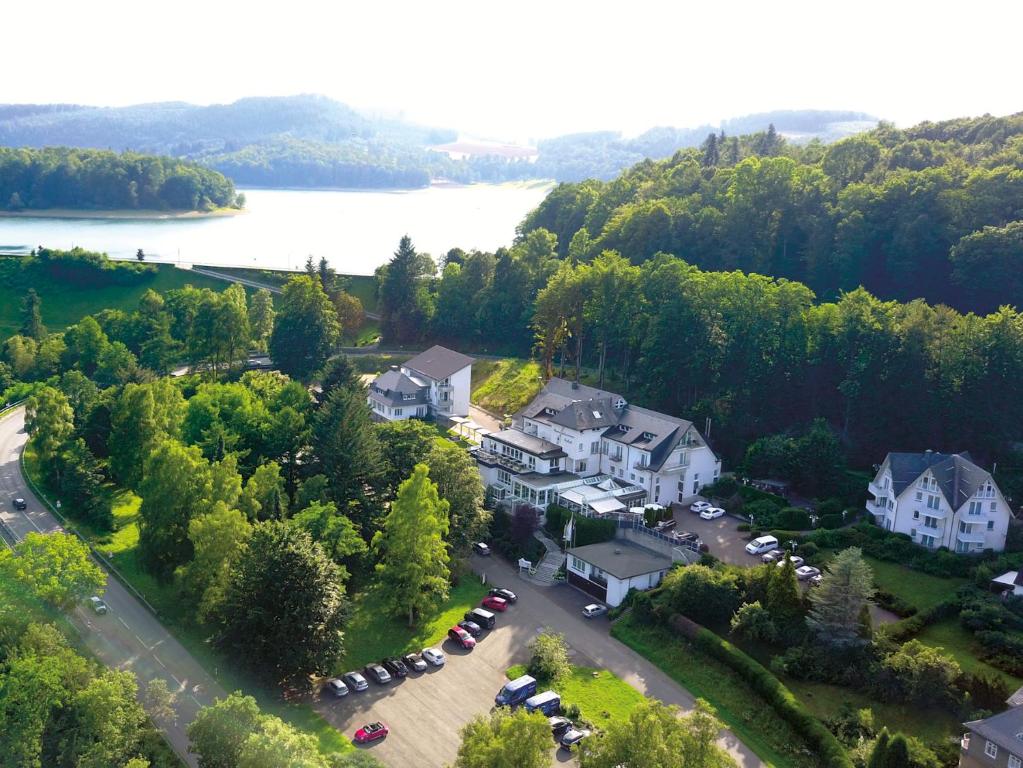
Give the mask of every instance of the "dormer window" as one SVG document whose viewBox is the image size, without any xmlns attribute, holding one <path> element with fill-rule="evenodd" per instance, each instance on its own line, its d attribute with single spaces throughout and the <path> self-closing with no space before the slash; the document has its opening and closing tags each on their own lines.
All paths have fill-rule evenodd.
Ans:
<svg viewBox="0 0 1023 768">
<path fill-rule="evenodd" d="M 626 425 L 622 424 L 621 423 L 618 427 L 618 428 L 621 433 L 626 433 L 630 431 L 630 427 Z"/>
<path fill-rule="evenodd" d="M 652 441 L 655 437 L 654 433 L 648 432 L 644 432 L 642 436 L 643 440 Z"/>
</svg>

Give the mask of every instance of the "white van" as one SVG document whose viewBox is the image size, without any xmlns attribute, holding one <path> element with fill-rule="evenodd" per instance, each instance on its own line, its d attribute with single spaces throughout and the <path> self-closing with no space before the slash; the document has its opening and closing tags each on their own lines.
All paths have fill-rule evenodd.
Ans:
<svg viewBox="0 0 1023 768">
<path fill-rule="evenodd" d="M 755 555 L 763 553 L 778 548 L 779 544 L 778 539 L 773 536 L 762 536 L 749 542 L 745 548 L 748 554 Z"/>
</svg>

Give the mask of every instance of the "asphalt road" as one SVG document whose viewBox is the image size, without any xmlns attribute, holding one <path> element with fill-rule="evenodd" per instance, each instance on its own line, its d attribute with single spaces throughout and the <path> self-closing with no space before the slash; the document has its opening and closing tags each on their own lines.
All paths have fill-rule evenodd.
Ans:
<svg viewBox="0 0 1023 768">
<path fill-rule="evenodd" d="M 473 567 L 487 575 L 488 583 L 508 587 L 517 593 L 519 601 L 498 617 L 496 629 L 486 632 L 473 652 L 464 652 L 445 642 L 442 647 L 448 657 L 445 667 L 384 686 L 371 682 L 369 690 L 338 699 L 324 698 L 315 706 L 336 727 L 349 736 L 367 721 L 382 720 L 392 729 L 387 739 L 368 748 L 391 768 L 439 768 L 455 761 L 461 727 L 476 714 L 485 713 L 493 707 L 493 698 L 506 679 L 504 673 L 509 666 L 528 660 L 527 642 L 546 626 L 564 634 L 574 663 L 609 670 L 646 695 L 690 710 L 694 697 L 656 667 L 610 636 L 608 619 L 588 620 L 581 616 L 581 608 L 593 600 L 566 585 L 543 588 L 519 579 L 510 565 L 496 557 L 473 559 Z M 724 730 L 719 742 L 736 760 L 740 768 L 762 768 L 763 762 L 730 732 Z M 571 762 L 567 753 L 552 751 L 552 761 Z"/>
<path fill-rule="evenodd" d="M 185 730 L 200 707 L 226 695 L 195 659 L 160 623 L 154 615 L 111 574 L 103 598 L 109 607 L 109 613 L 101 616 L 84 607 L 77 608 L 71 616 L 72 623 L 79 629 L 87 646 L 103 663 L 112 668 L 131 670 L 137 675 L 141 694 L 149 680 L 163 677 L 171 691 L 177 691 L 177 722 L 159 724 L 171 745 L 188 765 L 198 767 L 197 759 L 187 753 L 188 741 Z M 50 532 L 63 530 L 58 521 L 29 489 L 21 473 L 19 459 L 27 439 L 24 429 L 24 409 L 20 408 L 0 420 L 0 517 L 8 533 L 20 539 L 30 532 Z M 28 503 L 27 511 L 15 511 L 12 500 L 17 497 L 23 497 Z"/>
</svg>

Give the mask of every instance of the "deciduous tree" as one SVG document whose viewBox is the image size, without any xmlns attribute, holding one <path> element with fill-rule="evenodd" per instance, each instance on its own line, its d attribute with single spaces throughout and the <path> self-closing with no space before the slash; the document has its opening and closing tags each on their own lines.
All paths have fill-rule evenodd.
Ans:
<svg viewBox="0 0 1023 768">
<path fill-rule="evenodd" d="M 317 279 L 306 276 L 300 276 L 291 279 L 285 287 L 277 308 L 277 314 L 269 344 L 270 354 L 276 365 L 288 375 L 298 379 L 305 379 L 323 366 L 330 354 L 335 351 L 341 331 L 335 310 Z"/>
<path fill-rule="evenodd" d="M 106 583 L 105 573 L 92 561 L 88 547 L 77 536 L 58 532 L 46 534 L 30 532 L 15 547 L 16 557 L 9 557 L 2 561 L 2 566 L 8 577 L 17 580 L 39 598 L 63 610 L 69 609 L 77 603 L 93 595 L 101 594 Z"/>
<path fill-rule="evenodd" d="M 453 768 L 547 768 L 550 764 L 551 739 L 549 725 L 546 718 L 539 712 L 527 713 L 523 707 L 511 712 L 505 708 L 499 708 L 488 715 L 478 715 L 463 727 L 461 744 Z"/>
</svg>

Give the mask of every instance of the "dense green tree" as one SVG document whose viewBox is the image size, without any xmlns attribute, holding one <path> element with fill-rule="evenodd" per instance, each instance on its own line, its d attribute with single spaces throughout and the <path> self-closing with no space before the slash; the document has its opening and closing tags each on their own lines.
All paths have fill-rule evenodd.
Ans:
<svg viewBox="0 0 1023 768">
<path fill-rule="evenodd" d="M 22 302 L 21 309 L 22 324 L 19 333 L 40 343 L 48 334 L 41 318 L 41 300 L 34 288 L 29 288 Z"/>
<path fill-rule="evenodd" d="M 349 571 L 345 564 L 355 562 L 368 552 L 368 547 L 351 520 L 346 516 L 338 512 L 334 502 L 314 502 L 293 516 L 293 523 L 307 531 L 313 539 L 319 543 L 327 555 L 339 565 L 339 575 L 342 583 L 347 582 Z"/>
<path fill-rule="evenodd" d="M 688 567 L 675 569 L 669 572 L 663 582 L 663 588 L 672 609 L 700 623 L 718 625 L 727 623 L 740 605 L 740 589 L 735 574 L 727 570 L 718 570 L 702 565 L 693 565 Z"/>
<path fill-rule="evenodd" d="M 432 277 L 436 271 L 436 265 L 428 255 L 417 253 L 410 238 L 404 235 L 390 262 L 381 269 L 378 275 L 381 328 L 385 340 L 389 343 L 405 344 L 422 338 L 433 313 L 433 301 L 428 289 L 426 278 Z"/>
<path fill-rule="evenodd" d="M 93 595 L 101 593 L 106 582 L 106 575 L 92 559 L 88 547 L 76 536 L 59 532 L 46 534 L 30 532 L 13 548 L 16 556 L 4 558 L 0 563 L 5 576 L 16 580 L 37 597 L 63 610 L 69 609 L 79 602 Z"/>
<path fill-rule="evenodd" d="M 241 508 L 251 520 L 283 519 L 287 514 L 288 505 L 284 492 L 284 479 L 281 475 L 281 467 L 275 462 L 271 461 L 259 466 L 246 482 L 239 502 Z"/>
<path fill-rule="evenodd" d="M 246 739 L 260 727 L 263 717 L 254 698 L 242 695 L 239 690 L 224 699 L 218 699 L 211 705 L 201 708 L 187 730 L 190 743 L 189 751 L 197 755 L 200 768 L 237 768 L 238 757 Z"/>
<path fill-rule="evenodd" d="M 453 557 L 467 557 L 471 552 L 473 543 L 484 539 L 492 515 L 484 506 L 485 490 L 474 458 L 460 446 L 446 441 L 434 440 L 424 460 L 429 469 L 431 480 L 436 484 L 439 496 L 449 503 L 449 520 L 448 545 Z"/>
<path fill-rule="evenodd" d="M 528 668 L 529 673 L 539 679 L 551 682 L 558 682 L 570 673 L 570 665 L 568 653 L 568 646 L 563 635 L 549 630 L 545 630 L 534 637 L 529 643 L 530 658 Z"/>
<path fill-rule="evenodd" d="M 297 379 L 305 379 L 323 366 L 329 355 L 335 351 L 341 331 L 334 308 L 318 281 L 305 276 L 291 278 L 285 287 L 277 307 L 277 313 L 269 343 L 270 355 L 280 370 Z"/>
<path fill-rule="evenodd" d="M 111 472 L 118 481 L 131 488 L 138 488 L 142 478 L 143 462 L 154 450 L 157 444 L 167 437 L 175 437 L 178 433 L 185 407 L 185 401 L 181 393 L 170 380 L 163 379 L 152 383 L 126 385 L 110 411 L 110 434 L 108 442 Z"/>
<path fill-rule="evenodd" d="M 777 636 L 777 628 L 770 612 L 758 600 L 750 603 L 743 603 L 735 613 L 730 622 L 731 633 L 739 637 L 754 641 L 773 642 Z"/>
<path fill-rule="evenodd" d="M 824 572 L 821 584 L 810 592 L 809 598 L 812 606 L 806 622 L 824 641 L 839 645 L 855 642 L 860 634 L 860 612 L 874 591 L 872 570 L 862 557 L 861 551 L 857 548 L 848 548 L 838 553 L 831 562 L 828 570 Z"/>
<path fill-rule="evenodd" d="M 767 606 L 771 613 L 772 617 L 776 617 L 783 625 L 801 619 L 804 612 L 803 607 L 801 593 L 796 577 L 794 564 L 790 557 L 786 556 L 780 567 L 773 565 L 769 566 L 771 571 L 767 590 Z"/>
<path fill-rule="evenodd" d="M 352 343 L 357 342 L 361 330 L 365 322 L 365 312 L 361 299 L 346 292 L 342 291 L 333 296 L 332 301 L 342 329 L 344 337 Z"/>
<path fill-rule="evenodd" d="M 410 476 L 416 464 L 424 462 L 438 434 L 435 427 L 417 419 L 408 419 L 380 423 L 376 427 L 377 435 L 386 468 L 384 479 L 385 486 L 393 492 L 403 480 Z"/>
<path fill-rule="evenodd" d="M 453 768 L 545 768 L 549 766 L 551 749 L 550 728 L 545 717 L 539 712 L 527 713 L 523 707 L 511 712 L 505 708 L 499 708 L 487 715 L 478 715 L 462 728 L 462 740 Z"/>
<path fill-rule="evenodd" d="M 429 468 L 424 464 L 417 464 L 409 478 L 401 484 L 379 531 L 374 535 L 373 544 L 379 559 L 376 568 L 387 610 L 399 615 L 406 615 L 411 628 L 422 611 L 447 595 L 449 586 L 448 555 L 446 539 L 449 528 L 449 503 L 439 497 L 436 485 L 429 479 Z"/>
<path fill-rule="evenodd" d="M 64 393 L 52 387 L 44 386 L 30 397 L 26 403 L 25 420 L 25 427 L 33 442 L 40 458 L 46 465 L 52 466 L 58 452 L 74 432 L 74 413 Z"/>
<path fill-rule="evenodd" d="M 365 501 L 382 487 L 385 467 L 378 438 L 371 419 L 364 391 L 339 388 L 332 391 L 315 415 L 312 432 L 312 445 L 319 464 L 330 485 L 332 499 L 343 506 L 353 500 Z"/>
<path fill-rule="evenodd" d="M 112 531 L 114 526 L 111 500 L 104 485 L 105 480 L 101 463 L 91 452 L 83 439 L 79 438 L 66 446 L 57 458 L 59 486 L 64 513 L 84 521 L 99 531 Z"/>
<path fill-rule="evenodd" d="M 242 512 L 228 507 L 223 501 L 218 501 L 206 512 L 193 517 L 188 524 L 188 536 L 194 551 L 194 558 L 181 568 L 183 584 L 197 602 L 199 617 L 205 620 L 216 615 L 222 603 L 232 569 L 246 546 L 252 532 L 252 527 Z"/>
<path fill-rule="evenodd" d="M 249 308 L 249 325 L 252 342 L 256 349 L 263 351 L 267 350 L 270 337 L 273 330 L 275 315 L 272 296 L 269 290 L 263 288 L 258 290 L 253 294 Z"/>
</svg>

